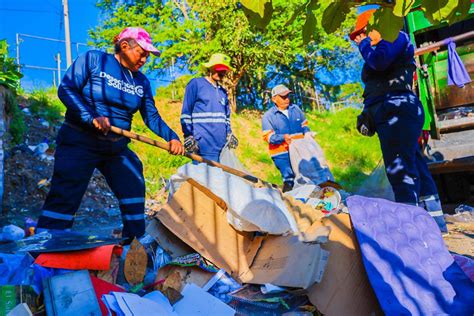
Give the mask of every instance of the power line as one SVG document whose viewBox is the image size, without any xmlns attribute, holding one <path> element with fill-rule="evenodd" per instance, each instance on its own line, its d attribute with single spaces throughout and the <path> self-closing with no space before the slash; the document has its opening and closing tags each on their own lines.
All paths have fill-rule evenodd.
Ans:
<svg viewBox="0 0 474 316">
<path fill-rule="evenodd" d="M 22 9 L 18 9 L 4 8 L 0 8 L 0 11 L 15 12 L 21 12 L 38 13 L 58 13 L 51 10 L 40 10 Z"/>
</svg>

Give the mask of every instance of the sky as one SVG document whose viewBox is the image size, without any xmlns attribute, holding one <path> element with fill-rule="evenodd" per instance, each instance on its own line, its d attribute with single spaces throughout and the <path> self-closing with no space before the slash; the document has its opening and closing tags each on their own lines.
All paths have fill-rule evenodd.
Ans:
<svg viewBox="0 0 474 316">
<path fill-rule="evenodd" d="M 9 53 L 12 58 L 16 56 L 16 33 L 64 40 L 65 36 L 61 0 L 0 0 L 0 39 L 6 39 L 9 46 Z M 24 36 L 20 36 L 21 40 L 20 47 L 20 63 L 27 65 L 57 68 L 57 63 L 53 57 L 59 52 L 61 56 L 61 68 L 66 69 L 65 43 L 34 39 Z M 98 24 L 99 12 L 95 5 L 96 0 L 69 0 L 70 32 L 72 42 L 87 43 L 89 39 L 88 30 Z M 24 68 L 22 72 L 24 76 L 21 83 L 24 89 L 29 90 L 51 86 L 53 82 L 53 71 L 47 70 L 28 69 Z M 86 52 L 91 47 L 80 46 L 78 51 L 76 45 L 72 45 L 72 56 L 74 60 L 78 54 Z"/>
</svg>

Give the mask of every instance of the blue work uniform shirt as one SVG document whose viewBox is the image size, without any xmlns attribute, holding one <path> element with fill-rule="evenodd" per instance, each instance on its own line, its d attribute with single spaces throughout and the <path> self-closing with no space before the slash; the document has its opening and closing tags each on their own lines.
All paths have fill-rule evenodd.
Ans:
<svg viewBox="0 0 474 316">
<path fill-rule="evenodd" d="M 288 109 L 288 117 L 276 106 L 274 106 L 267 111 L 262 118 L 262 128 L 264 140 L 269 143 L 269 150 L 272 157 L 288 153 L 288 145 L 284 140 L 284 135 L 287 134 L 294 136 L 302 135 L 310 131 L 305 115 L 299 107 L 291 103 Z"/>
<path fill-rule="evenodd" d="M 412 92 L 414 71 L 416 70 L 414 58 L 414 47 L 410 40 L 408 35 L 404 32 L 400 32 L 397 38 L 393 43 L 382 39 L 375 47 L 371 47 L 371 40 L 369 36 L 359 43 L 359 50 L 365 62 L 362 72 L 362 80 L 365 85 L 363 96 L 365 105 L 370 106 L 380 102 L 392 94 Z"/>
<path fill-rule="evenodd" d="M 186 87 L 181 116 L 181 124 L 184 137 L 193 136 L 199 145 L 201 155 L 214 155 L 219 154 L 226 143 L 227 135 L 231 133 L 230 120 L 230 109 L 229 102 L 226 90 L 219 85 L 215 86 L 205 78 L 193 78 Z"/>
<path fill-rule="evenodd" d="M 159 114 L 156 108 L 149 80 L 140 72 L 132 72 L 121 65 L 114 55 L 92 50 L 78 57 L 68 69 L 58 89 L 58 96 L 67 108 L 65 116 L 66 122 L 83 127 L 96 133 L 92 123 L 94 118 L 101 117 L 107 117 L 112 125 L 125 130 L 130 130 L 134 113 L 139 111 L 145 123 L 153 132 L 167 141 L 179 138 L 175 132 L 168 127 Z M 110 132 L 106 137 L 113 137 Z"/>
</svg>

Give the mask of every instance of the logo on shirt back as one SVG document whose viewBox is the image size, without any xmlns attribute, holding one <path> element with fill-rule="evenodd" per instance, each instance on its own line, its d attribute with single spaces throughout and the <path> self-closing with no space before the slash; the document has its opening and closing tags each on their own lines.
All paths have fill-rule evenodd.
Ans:
<svg viewBox="0 0 474 316">
<path fill-rule="evenodd" d="M 99 75 L 101 79 L 105 77 L 107 85 L 117 89 L 124 92 L 132 95 L 136 95 L 140 97 L 143 97 L 144 93 L 143 86 L 139 85 L 134 85 L 126 82 L 122 80 L 116 78 L 105 72 L 101 71 Z"/>
</svg>

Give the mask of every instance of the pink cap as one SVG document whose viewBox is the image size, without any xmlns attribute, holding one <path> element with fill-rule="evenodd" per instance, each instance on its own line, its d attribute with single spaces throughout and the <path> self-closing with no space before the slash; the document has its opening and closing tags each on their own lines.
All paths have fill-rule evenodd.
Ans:
<svg viewBox="0 0 474 316">
<path fill-rule="evenodd" d="M 157 56 L 160 56 L 160 52 L 153 46 L 150 36 L 143 28 L 137 27 L 128 27 L 122 30 L 117 39 L 118 41 L 129 38 L 136 40 L 140 47 L 145 50 Z"/>
</svg>

